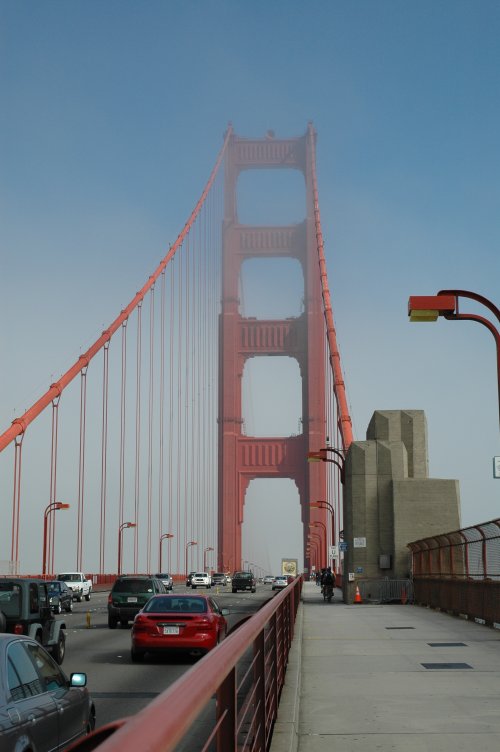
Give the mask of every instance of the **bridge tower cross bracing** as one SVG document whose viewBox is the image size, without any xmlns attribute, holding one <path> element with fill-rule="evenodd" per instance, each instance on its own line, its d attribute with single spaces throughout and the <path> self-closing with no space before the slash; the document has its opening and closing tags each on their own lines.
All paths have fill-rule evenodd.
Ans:
<svg viewBox="0 0 500 752">
<path fill-rule="evenodd" d="M 307 569 L 310 563 L 305 553 L 307 542 L 310 500 L 326 498 L 326 469 L 324 463 L 315 463 L 313 470 L 307 462 L 307 453 L 324 446 L 326 430 L 325 399 L 325 333 L 315 228 L 312 177 L 312 153 L 310 132 L 303 137 L 284 139 L 269 137 L 261 139 L 246 139 L 233 134 L 229 141 L 225 164 L 222 288 L 219 349 L 219 442 L 218 559 L 220 568 L 233 570 L 241 567 L 242 531 L 245 494 L 251 480 L 259 478 L 292 478 L 298 488 L 303 526 L 304 563 Z M 298 361 L 302 382 L 302 435 L 286 437 L 255 437 L 242 434 L 242 376 L 246 360 L 254 356 L 292 356 Z M 242 263 L 248 258 L 282 257 L 295 258 L 301 263 L 304 282 L 304 312 L 296 318 L 281 320 L 244 319 L 239 312 L 239 281 Z M 239 224 L 237 208 L 237 183 L 240 172 L 250 169 L 296 169 L 304 174 L 306 200 L 305 219 L 302 223 L 288 226 L 252 226 Z"/>
</svg>

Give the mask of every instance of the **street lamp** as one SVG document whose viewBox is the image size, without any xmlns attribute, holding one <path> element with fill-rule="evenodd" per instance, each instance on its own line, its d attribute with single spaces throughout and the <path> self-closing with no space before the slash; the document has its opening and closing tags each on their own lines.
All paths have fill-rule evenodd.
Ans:
<svg viewBox="0 0 500 752">
<path fill-rule="evenodd" d="M 174 537 L 174 535 L 170 533 L 165 533 L 160 536 L 159 545 L 159 571 L 161 574 L 162 570 L 162 544 L 163 540 L 168 539 L 170 539 Z"/>
<path fill-rule="evenodd" d="M 46 571 L 47 565 L 46 566 L 47 550 L 47 529 L 48 517 L 51 512 L 62 509 L 66 509 L 70 508 L 70 505 L 65 503 L 59 502 L 52 502 L 45 508 L 44 515 L 43 542 L 43 550 L 42 573 L 44 575 L 46 575 Z"/>
<path fill-rule="evenodd" d="M 121 574 L 122 560 L 122 542 L 123 530 L 129 528 L 135 528 L 137 523 L 131 522 L 125 522 L 120 524 L 119 528 L 118 545 L 118 559 L 117 572 L 119 576 Z"/>
<path fill-rule="evenodd" d="M 500 310 L 490 301 L 479 294 L 463 290 L 440 290 L 436 296 L 410 296 L 408 304 L 408 314 L 411 321 L 436 321 L 440 315 L 449 320 L 464 320 L 475 321 L 486 327 L 492 334 L 495 340 L 497 352 L 497 374 L 499 405 L 499 421 L 500 419 L 500 332 L 492 322 L 482 316 L 474 314 L 463 314 L 459 312 L 459 297 L 468 298 L 485 306 L 500 322 Z"/>
<path fill-rule="evenodd" d="M 207 570 L 206 557 L 206 553 L 210 551 L 212 551 L 215 549 L 212 547 L 205 547 L 203 553 L 203 571 L 206 572 Z"/>
<path fill-rule="evenodd" d="M 190 541 L 186 543 L 185 561 L 186 577 L 187 578 L 189 573 L 188 568 L 188 551 L 189 547 L 194 546 L 198 544 L 197 541 Z"/>
<path fill-rule="evenodd" d="M 314 508 L 323 509 L 328 509 L 331 514 L 331 528 L 332 544 L 335 545 L 336 543 L 335 528 L 335 515 L 333 506 L 329 502 L 321 500 L 316 500 L 318 501 L 310 502 L 310 507 Z"/>
<path fill-rule="evenodd" d="M 335 464 L 340 469 L 340 480 L 343 485 L 345 482 L 345 458 L 341 450 L 331 447 L 324 447 L 317 451 L 308 452 L 307 459 L 308 462 L 327 462 Z M 338 459 L 327 457 L 327 452 L 334 453 Z"/>
</svg>

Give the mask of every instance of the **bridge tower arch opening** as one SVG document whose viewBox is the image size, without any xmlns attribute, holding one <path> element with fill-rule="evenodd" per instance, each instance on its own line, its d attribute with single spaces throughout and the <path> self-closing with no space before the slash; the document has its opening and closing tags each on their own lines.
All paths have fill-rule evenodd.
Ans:
<svg viewBox="0 0 500 752">
<path fill-rule="evenodd" d="M 268 574 L 277 575 L 281 573 L 281 558 L 298 558 L 300 572 L 303 564 L 302 555 L 303 525 L 301 519 L 300 500 L 298 490 L 294 482 L 289 479 L 259 479 L 250 481 L 244 501 L 242 532 L 242 556 L 250 568 L 258 567 Z M 263 574 L 259 570 L 253 574 Z"/>
<path fill-rule="evenodd" d="M 323 465 L 310 472 L 306 454 L 323 446 L 326 438 L 324 333 L 322 301 L 316 241 L 312 168 L 313 150 L 309 136 L 279 140 L 269 134 L 264 139 L 244 139 L 232 133 L 226 153 L 225 171 L 221 310 L 219 346 L 219 392 L 218 553 L 220 566 L 232 559 L 235 568 L 242 565 L 242 531 L 245 494 L 251 481 L 260 478 L 288 478 L 294 482 L 298 490 L 301 512 L 304 566 L 310 565 L 305 553 L 309 516 L 309 501 L 326 497 L 326 472 Z M 250 357 L 286 355 L 297 360 L 302 378 L 302 433 L 294 436 L 246 436 L 243 427 L 242 380 L 245 363 Z M 281 225 L 243 225 L 238 218 L 237 193 L 238 176 L 245 170 L 296 170 L 303 175 L 305 186 L 305 220 L 297 224 Z M 255 258 L 264 259 L 276 258 L 295 259 L 300 264 L 303 276 L 303 311 L 296 317 L 259 319 L 242 315 L 240 305 L 240 279 L 243 262 Z"/>
</svg>

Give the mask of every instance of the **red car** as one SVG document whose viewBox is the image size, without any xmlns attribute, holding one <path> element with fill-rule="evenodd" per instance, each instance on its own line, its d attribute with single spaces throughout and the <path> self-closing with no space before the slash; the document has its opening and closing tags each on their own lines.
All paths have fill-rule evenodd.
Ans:
<svg viewBox="0 0 500 752">
<path fill-rule="evenodd" d="M 212 597 L 207 595 L 171 594 L 153 596 L 136 616 L 132 626 L 131 660 L 135 662 L 142 661 L 146 653 L 175 651 L 183 651 L 195 655 L 202 655 L 215 647 L 226 635 L 228 626 L 225 617 L 229 613 L 228 609 L 222 609 Z"/>
</svg>

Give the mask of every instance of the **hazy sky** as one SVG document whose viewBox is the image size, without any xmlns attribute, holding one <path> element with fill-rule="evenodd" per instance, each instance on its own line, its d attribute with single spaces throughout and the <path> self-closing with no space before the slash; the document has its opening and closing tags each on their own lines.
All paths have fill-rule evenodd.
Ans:
<svg viewBox="0 0 500 752">
<path fill-rule="evenodd" d="M 152 273 L 193 208 L 213 164 L 229 120 L 241 136 L 263 136 L 270 127 L 281 137 L 302 135 L 311 119 L 318 132 L 317 156 L 320 202 L 334 312 L 356 439 L 363 439 L 374 409 L 425 409 L 428 422 L 431 476 L 460 479 L 463 525 L 499 516 L 500 481 L 492 478 L 492 456 L 500 454 L 495 349 L 492 335 L 475 323 L 440 321 L 432 326 L 407 323 L 407 301 L 409 294 L 433 294 L 442 288 L 471 289 L 500 304 L 500 3 L 496 0 L 370 0 L 336 1 L 273 0 L 192 2 L 111 0 L 0 0 L 0 185 L 1 323 L 0 432 L 87 348 Z M 10 524 L 10 498 L 2 511 L 2 524 Z"/>
</svg>

